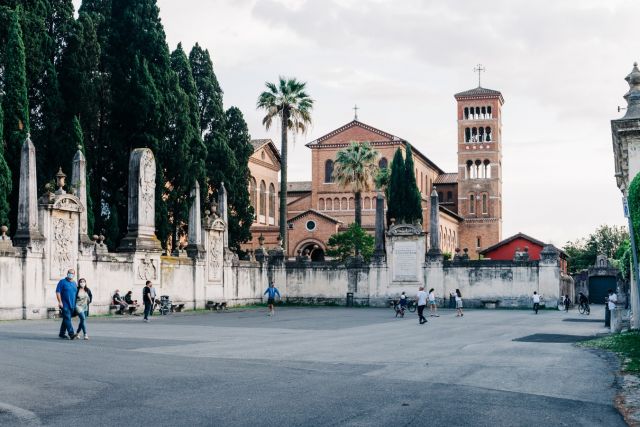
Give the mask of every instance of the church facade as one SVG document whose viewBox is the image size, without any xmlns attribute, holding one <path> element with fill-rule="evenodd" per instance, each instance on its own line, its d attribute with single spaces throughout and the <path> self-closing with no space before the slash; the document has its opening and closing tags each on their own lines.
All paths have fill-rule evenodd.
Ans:
<svg viewBox="0 0 640 427">
<path fill-rule="evenodd" d="M 455 95 L 457 106 L 457 143 L 458 171 L 446 172 L 419 150 L 424 143 L 410 143 L 414 156 L 416 182 L 422 198 L 423 216 L 422 226 L 426 234 L 429 230 L 429 197 L 434 187 L 439 196 L 440 249 L 453 255 L 457 249 L 467 248 L 470 258 L 478 257 L 480 251 L 501 241 L 502 215 L 502 179 L 501 110 L 504 100 L 499 91 L 478 87 Z M 333 180 L 333 170 L 337 152 L 353 142 L 368 142 L 378 153 L 378 167 L 388 168 L 397 148 L 405 152 L 409 141 L 364 123 L 356 119 L 306 144 L 312 150 L 311 181 L 290 182 L 288 186 L 288 233 L 286 245 L 288 257 L 307 255 L 314 261 L 324 260 L 327 248 L 326 243 L 331 235 L 343 230 L 354 221 L 355 211 L 354 195 L 350 188 L 344 188 Z M 278 150 L 271 140 L 253 140 L 254 150 L 249 163 L 251 174 L 250 190 L 252 205 L 256 213 L 252 227 L 252 240 L 245 245 L 244 249 L 255 250 L 262 243 L 266 248 L 275 246 L 278 237 L 277 202 L 279 159 Z M 375 201 L 376 193 L 371 184 L 372 191 L 362 193 L 362 226 L 373 234 L 375 226 Z"/>
</svg>

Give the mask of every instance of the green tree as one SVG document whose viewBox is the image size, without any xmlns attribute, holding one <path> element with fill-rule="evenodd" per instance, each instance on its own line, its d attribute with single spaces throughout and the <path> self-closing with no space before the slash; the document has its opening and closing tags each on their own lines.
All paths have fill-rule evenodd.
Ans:
<svg viewBox="0 0 640 427">
<path fill-rule="evenodd" d="M 4 155 L 3 132 L 3 112 L 1 104 L 0 107 L 0 226 L 3 225 L 10 226 L 10 221 L 9 219 L 10 215 L 9 194 L 11 193 L 12 185 L 12 175 Z"/>
<path fill-rule="evenodd" d="M 337 183 L 343 187 L 350 187 L 354 193 L 355 203 L 355 223 L 360 226 L 362 225 L 362 191 L 369 191 L 378 170 L 376 162 L 379 153 L 367 142 L 361 143 L 352 142 L 347 148 L 338 151 L 336 155 L 335 166 L 333 174 Z"/>
<path fill-rule="evenodd" d="M 328 247 L 327 251 L 327 255 L 338 259 L 344 262 L 350 257 L 355 256 L 358 248 L 361 255 L 367 263 L 369 262 L 374 251 L 375 243 L 374 237 L 369 234 L 356 223 L 351 223 L 346 231 L 334 234 L 329 239 L 327 243 Z"/>
<path fill-rule="evenodd" d="M 415 172 L 411 145 L 407 144 L 406 151 L 404 178 L 405 200 L 404 198 L 403 213 L 399 216 L 407 223 L 411 223 L 422 222 L 422 209 L 420 193 L 416 183 Z"/>
<path fill-rule="evenodd" d="M 292 131 L 294 135 L 300 132 L 304 134 L 312 121 L 311 116 L 314 100 L 306 93 L 306 82 L 301 82 L 294 78 L 288 79 L 280 75 L 278 83 L 265 82 L 267 90 L 261 93 L 257 102 L 257 108 L 263 110 L 267 113 L 263 119 L 263 124 L 268 131 L 274 122 L 280 125 L 281 135 L 281 169 L 279 223 L 279 229 L 283 244 L 286 245 L 287 221 L 287 206 L 288 132 Z"/>
<path fill-rule="evenodd" d="M 404 170 L 405 172 L 404 160 L 401 149 L 399 147 L 395 153 L 391 165 L 391 169 L 387 191 L 387 223 L 390 224 L 392 218 L 398 223 L 402 221 L 403 209 L 406 197 L 406 193 L 404 183 Z"/>
<path fill-rule="evenodd" d="M 18 196 L 18 187 L 20 163 L 20 153 L 21 147 L 29 132 L 29 113 L 25 61 L 25 51 L 19 19 L 22 9 L 18 7 L 15 12 L 11 13 L 4 62 L 4 70 L 3 75 L 5 96 L 3 98 L 4 120 L 4 132 L 6 151 L 6 161 L 12 173 L 12 191 L 9 204 L 17 208 Z M 10 222 L 16 225 L 17 209 L 11 209 Z"/>
<path fill-rule="evenodd" d="M 199 119 L 202 133 L 214 132 L 215 133 L 224 133 L 225 125 L 224 121 L 223 94 L 213 69 L 213 65 L 208 50 L 203 50 L 196 42 L 189 55 L 189 61 L 191 66 L 193 78 L 197 88 L 197 98 L 199 109 Z"/>
<path fill-rule="evenodd" d="M 250 134 L 242 113 L 237 107 L 230 107 L 226 112 L 226 122 L 228 146 L 234 155 L 236 167 L 228 192 L 228 200 L 230 211 L 228 216 L 229 228 L 229 246 L 239 252 L 240 244 L 248 241 L 251 237 L 250 227 L 253 221 L 253 209 L 250 203 L 250 197 L 248 189 L 250 174 L 248 163 L 253 150 Z"/>
<path fill-rule="evenodd" d="M 602 225 L 587 237 L 571 242 L 567 242 L 563 248 L 570 258 L 569 265 L 569 273 L 574 274 L 580 271 L 588 268 L 594 265 L 597 256 L 601 254 L 612 260 L 618 259 L 623 256 L 624 248 L 629 238 L 629 234 L 625 227 Z M 630 210 L 632 204 L 630 202 Z"/>
</svg>

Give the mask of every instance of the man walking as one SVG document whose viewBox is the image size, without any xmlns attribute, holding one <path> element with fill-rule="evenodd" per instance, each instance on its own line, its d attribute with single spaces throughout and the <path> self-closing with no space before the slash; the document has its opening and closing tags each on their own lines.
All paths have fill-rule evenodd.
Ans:
<svg viewBox="0 0 640 427">
<path fill-rule="evenodd" d="M 67 332 L 68 334 L 68 339 L 74 340 L 77 336 L 74 332 L 74 328 L 71 319 L 73 312 L 76 308 L 77 286 L 74 281 L 75 271 L 74 269 L 69 269 L 65 278 L 59 281 L 56 288 L 56 296 L 62 315 L 62 322 L 60 327 L 59 336 L 62 339 L 67 339 Z"/>
<path fill-rule="evenodd" d="M 157 294 L 155 287 L 151 286 L 150 291 L 150 295 L 152 302 L 151 309 L 149 315 L 149 316 L 153 316 L 154 310 L 156 304 L 156 300 Z"/>
<path fill-rule="evenodd" d="M 152 285 L 151 281 L 147 280 L 143 289 L 142 295 L 144 304 L 144 322 L 149 322 L 148 318 L 151 312 L 153 305 L 152 292 L 151 294 Z"/>
<path fill-rule="evenodd" d="M 280 298 L 280 294 L 277 288 L 275 288 L 273 282 L 270 282 L 269 286 L 266 290 L 263 295 L 268 294 L 268 299 L 267 303 L 269 308 L 269 312 L 268 316 L 273 316 L 275 313 L 274 302 L 275 304 L 275 298 L 276 294 Z"/>
<path fill-rule="evenodd" d="M 421 286 L 416 296 L 419 320 L 419 324 L 423 325 L 421 324 L 427 323 L 427 319 L 424 317 L 423 313 L 426 306 L 427 300 L 427 294 L 424 290 L 424 287 Z"/>
<path fill-rule="evenodd" d="M 539 307 L 540 301 L 540 295 L 535 291 L 534 291 L 532 299 L 533 299 L 533 307 L 535 314 L 538 314 Z"/>
</svg>

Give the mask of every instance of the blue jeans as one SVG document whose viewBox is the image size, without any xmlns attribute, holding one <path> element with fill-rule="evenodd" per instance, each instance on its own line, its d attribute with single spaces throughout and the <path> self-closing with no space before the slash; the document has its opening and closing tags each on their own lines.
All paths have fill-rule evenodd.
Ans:
<svg viewBox="0 0 640 427">
<path fill-rule="evenodd" d="M 70 338 L 74 335 L 74 330 L 73 325 L 71 319 L 73 309 L 66 307 L 61 308 L 62 316 L 62 322 L 60 328 L 59 336 L 63 337 L 67 332 Z"/>
<path fill-rule="evenodd" d="M 153 304 L 148 302 L 145 302 L 144 307 L 144 319 L 146 320 L 150 314 L 152 310 Z"/>
<path fill-rule="evenodd" d="M 77 330 L 77 333 L 80 333 L 81 330 L 85 336 L 87 334 L 86 329 L 86 318 L 87 314 L 86 311 L 84 311 L 78 314 L 79 322 Z"/>
</svg>

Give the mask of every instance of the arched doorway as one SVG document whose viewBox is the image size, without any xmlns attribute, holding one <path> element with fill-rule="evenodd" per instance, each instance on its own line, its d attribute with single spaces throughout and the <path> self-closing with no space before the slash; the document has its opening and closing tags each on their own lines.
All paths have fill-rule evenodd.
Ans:
<svg viewBox="0 0 640 427">
<path fill-rule="evenodd" d="M 310 258 L 312 262 L 323 262 L 325 259 L 325 253 L 323 248 L 316 243 L 310 242 L 302 246 L 302 254 L 308 253 Z"/>
</svg>

